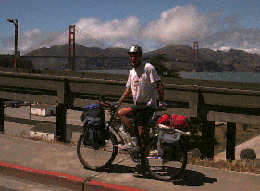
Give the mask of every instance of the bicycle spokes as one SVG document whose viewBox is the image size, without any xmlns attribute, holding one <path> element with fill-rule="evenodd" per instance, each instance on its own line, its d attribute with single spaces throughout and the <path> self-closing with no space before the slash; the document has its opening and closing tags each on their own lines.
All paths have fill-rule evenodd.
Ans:
<svg viewBox="0 0 260 191">
<path fill-rule="evenodd" d="M 152 177 L 161 180 L 170 180 L 180 175 L 185 168 L 187 163 L 187 153 L 183 150 L 177 148 L 181 148 L 179 147 L 173 148 L 170 150 L 168 150 L 164 147 L 162 147 L 164 153 L 160 153 L 157 149 L 157 143 L 158 139 L 154 139 L 146 148 L 144 155 L 143 163 L 146 167 L 147 170 Z"/>
<path fill-rule="evenodd" d="M 84 134 L 83 133 L 80 137 L 77 147 L 77 153 L 81 163 L 82 163 L 85 168 L 92 170 L 100 170 L 104 168 L 108 165 L 112 163 L 116 156 L 118 152 L 117 142 L 116 138 L 112 133 L 108 140 L 105 140 L 105 143 L 101 145 L 97 146 L 90 145 L 86 145 L 84 140 L 85 140 Z"/>
</svg>

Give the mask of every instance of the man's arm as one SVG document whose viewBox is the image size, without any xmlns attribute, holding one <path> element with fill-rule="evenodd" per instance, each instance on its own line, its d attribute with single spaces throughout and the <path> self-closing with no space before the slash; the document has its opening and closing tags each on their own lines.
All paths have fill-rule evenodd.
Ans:
<svg viewBox="0 0 260 191">
<path fill-rule="evenodd" d="M 150 72 L 150 77 L 151 83 L 155 83 L 157 87 L 159 96 L 159 102 L 162 103 L 163 103 L 164 99 L 164 88 L 163 83 L 162 83 L 160 78 L 157 72 L 154 67 L 154 66 L 151 65 L 149 72 Z"/>
<path fill-rule="evenodd" d="M 118 102 L 118 106 L 122 105 L 121 104 L 121 101 L 122 103 L 125 99 L 126 98 L 130 95 L 131 91 L 131 88 L 129 87 L 128 86 L 124 93 L 121 97 Z"/>
<path fill-rule="evenodd" d="M 159 98 L 159 102 L 163 103 L 164 99 L 164 87 L 162 82 L 160 81 L 162 80 L 157 80 L 159 81 L 156 81 L 157 88 L 158 90 Z"/>
</svg>

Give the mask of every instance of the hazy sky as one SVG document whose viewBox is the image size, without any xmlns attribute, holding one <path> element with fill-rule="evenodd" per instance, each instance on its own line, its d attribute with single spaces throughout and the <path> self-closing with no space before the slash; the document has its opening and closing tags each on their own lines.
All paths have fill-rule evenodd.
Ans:
<svg viewBox="0 0 260 191">
<path fill-rule="evenodd" d="M 192 46 L 194 41 L 199 41 L 199 48 L 205 47 L 210 48 L 215 50 L 219 49 L 224 50 L 232 48 L 246 50 L 244 51 L 260 54 L 260 20 L 259 11 L 260 5 L 259 0 L 191 0 L 117 0 L 28 0 L 0 0 L 0 26 L 0 54 L 9 53 L 13 53 L 14 49 L 14 25 L 6 21 L 8 19 L 17 18 L 19 22 L 19 49 L 22 54 L 37 48 L 68 43 L 68 29 L 69 25 L 76 25 L 76 43 L 87 46 L 112 47 L 120 47 L 127 48 L 134 43 L 143 46 L 144 51 L 150 51 L 167 45 L 178 44 Z"/>
</svg>

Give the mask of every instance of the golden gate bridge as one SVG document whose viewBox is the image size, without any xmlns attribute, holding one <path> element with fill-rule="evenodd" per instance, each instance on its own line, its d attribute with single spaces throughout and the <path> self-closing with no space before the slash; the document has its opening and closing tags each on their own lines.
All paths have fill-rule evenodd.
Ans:
<svg viewBox="0 0 260 191">
<path fill-rule="evenodd" d="M 68 29 L 65 29 L 59 32 L 45 40 L 41 41 L 36 41 L 30 48 L 25 50 L 20 53 L 22 56 L 26 56 L 26 55 L 34 50 L 45 47 L 49 47 L 55 45 L 62 45 L 66 44 L 65 41 L 69 42 L 69 44 L 72 43 L 76 43 L 76 38 L 77 40 L 77 44 L 80 44 L 86 46 L 90 46 L 91 44 L 87 44 L 90 40 L 92 43 L 92 47 L 93 46 L 103 47 L 104 48 L 108 46 L 105 43 L 98 40 L 94 38 L 90 35 L 83 31 L 79 28 L 74 25 L 70 25 L 69 28 L 69 39 L 68 36 Z"/>
<path fill-rule="evenodd" d="M 37 42 L 35 42 L 33 46 L 26 50 L 21 52 L 21 57 L 28 58 L 68 58 L 68 70 L 70 70 L 75 71 L 76 69 L 75 62 L 76 58 L 90 58 L 109 59 L 106 57 L 96 57 L 84 56 L 76 55 L 76 50 L 75 52 L 76 47 L 76 38 L 78 43 L 77 44 L 82 45 L 86 47 L 94 47 L 92 46 L 106 48 L 108 47 L 105 43 L 98 40 L 94 38 L 90 35 L 83 31 L 79 28 L 74 25 L 70 25 L 69 28 L 69 38 L 67 38 L 67 29 L 61 31 L 55 35 L 43 41 Z M 40 48 L 53 46 L 56 45 L 65 45 L 65 39 L 68 39 L 68 54 L 67 56 L 61 55 L 30 55 L 28 54 L 35 50 Z M 111 58 L 127 58 L 125 57 L 120 57 L 116 56 L 118 57 L 108 57 Z"/>
<path fill-rule="evenodd" d="M 23 48 L 21 52 L 17 51 L 16 52 L 14 56 L 16 57 L 33 58 L 68 58 L 68 70 L 75 70 L 76 66 L 75 65 L 75 59 L 78 58 L 96 58 L 103 59 L 106 57 L 96 57 L 84 56 L 76 55 L 76 50 L 75 52 L 76 46 L 76 40 L 77 38 L 77 43 L 78 45 L 82 45 L 86 47 L 94 47 L 92 46 L 106 48 L 108 47 L 106 43 L 102 42 L 99 40 L 94 38 L 90 35 L 75 25 L 69 25 L 69 35 L 68 33 L 68 29 L 65 29 L 59 32 L 45 40 L 34 41 L 32 46 L 30 46 L 30 48 L 23 50 Z M 50 47 L 56 45 L 67 45 L 66 40 L 68 43 L 68 54 L 67 56 L 63 54 L 63 55 L 35 55 L 29 54 L 35 50 L 45 47 L 49 48 Z M 193 49 L 193 53 L 194 59 L 196 63 L 198 60 L 198 42 L 194 42 Z M 15 70 L 16 68 L 16 58 L 15 60 Z M 123 58 L 118 56 L 115 58 Z M 180 61 L 183 62 L 189 62 L 187 61 Z M 188 61 L 190 62 L 194 62 L 194 61 Z M 18 35 L 15 37 L 18 38 Z M 113 58 L 115 57 L 111 57 L 109 58 Z M 15 40 L 18 41 L 18 39 Z M 17 31 L 18 33 L 18 28 Z"/>
</svg>

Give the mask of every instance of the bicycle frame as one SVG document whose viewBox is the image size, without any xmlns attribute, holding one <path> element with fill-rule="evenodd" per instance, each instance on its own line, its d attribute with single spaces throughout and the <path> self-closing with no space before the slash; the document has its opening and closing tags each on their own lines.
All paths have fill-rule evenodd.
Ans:
<svg viewBox="0 0 260 191">
<path fill-rule="evenodd" d="M 116 112 L 118 108 L 116 106 L 116 108 L 108 103 L 107 103 L 102 100 L 104 103 L 98 101 L 98 103 L 104 106 L 110 110 L 111 114 L 110 113 L 111 118 L 110 119 L 107 123 L 107 127 L 116 137 L 118 136 L 124 143 L 125 145 L 126 141 L 121 135 L 120 136 L 119 129 L 114 128 L 118 125 L 113 125 L 113 123 L 121 123 L 121 121 L 116 121 L 119 119 L 116 119 Z M 155 115 L 155 111 L 158 110 L 166 110 L 159 107 L 156 109 L 154 109 L 154 112 L 151 118 L 146 122 L 151 123 L 155 120 L 157 120 L 157 117 Z M 148 124 L 145 126 L 148 127 L 149 135 L 150 135 L 151 128 L 154 135 L 155 136 L 157 136 L 155 126 L 156 125 Z M 132 125 L 133 123 L 135 128 L 139 127 L 139 124 L 134 123 L 136 122 L 134 118 L 132 119 L 130 119 Z M 151 138 L 150 136 L 146 136 L 146 138 Z M 153 108 L 153 106 L 149 106 L 152 108 Z M 154 108 L 156 108 L 155 106 Z"/>
</svg>

